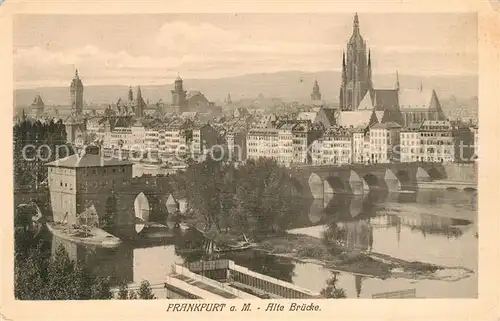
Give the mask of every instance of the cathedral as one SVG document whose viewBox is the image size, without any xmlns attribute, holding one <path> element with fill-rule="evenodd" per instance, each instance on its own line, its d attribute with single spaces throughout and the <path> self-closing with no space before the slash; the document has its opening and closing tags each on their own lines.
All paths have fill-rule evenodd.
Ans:
<svg viewBox="0 0 500 321">
<path fill-rule="evenodd" d="M 347 53 L 343 52 L 342 63 L 342 78 L 340 92 L 340 106 L 342 111 L 341 116 L 341 123 L 346 126 L 367 125 L 371 123 L 375 115 L 378 122 L 395 122 L 404 127 L 427 120 L 444 120 L 445 117 L 435 90 L 431 89 L 423 89 L 422 84 L 416 89 L 401 88 L 397 71 L 396 74 L 394 88 L 376 89 L 372 81 L 371 54 L 369 50 L 367 55 L 367 46 L 360 33 L 358 14 L 354 15 L 353 32 L 347 44 Z"/>
<path fill-rule="evenodd" d="M 119 98 L 116 104 L 116 114 L 119 116 L 134 116 L 139 118 L 144 117 L 147 105 L 143 98 L 140 86 L 138 86 L 137 90 L 137 94 L 135 100 L 133 94 L 132 87 L 129 88 L 128 97 L 126 101 L 121 98 Z"/>
</svg>

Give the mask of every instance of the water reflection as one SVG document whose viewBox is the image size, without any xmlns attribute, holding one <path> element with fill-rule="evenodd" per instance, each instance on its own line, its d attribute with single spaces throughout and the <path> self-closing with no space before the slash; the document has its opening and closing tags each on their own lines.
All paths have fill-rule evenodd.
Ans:
<svg viewBox="0 0 500 321">
<path fill-rule="evenodd" d="M 362 196 L 334 195 L 328 199 L 321 213 L 323 217 L 321 225 L 312 221 L 302 227 L 291 230 L 292 233 L 302 233 L 320 237 L 334 228 L 344 230 L 342 236 L 351 255 L 355 255 L 363 251 L 372 251 L 411 261 L 415 260 L 447 266 L 461 266 L 477 272 L 477 239 L 475 238 L 477 214 L 477 193 L 441 191 L 420 191 L 415 193 L 369 193 Z M 394 279 L 381 280 L 342 273 L 339 277 L 339 285 L 345 287 L 349 297 L 370 297 L 372 293 L 417 288 L 420 296 L 433 297 L 477 297 L 477 275 L 452 283 L 444 283 L 439 281 Z M 319 292 L 324 286 L 329 274 L 328 270 L 308 264 L 296 264 L 294 282 L 302 286 L 308 286 Z M 302 215 L 309 216 L 309 212 Z"/>
</svg>

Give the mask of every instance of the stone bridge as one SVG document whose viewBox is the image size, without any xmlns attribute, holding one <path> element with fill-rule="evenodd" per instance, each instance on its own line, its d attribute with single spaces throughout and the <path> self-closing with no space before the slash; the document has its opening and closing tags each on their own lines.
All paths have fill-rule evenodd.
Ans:
<svg viewBox="0 0 500 321">
<path fill-rule="evenodd" d="M 140 230 L 139 225 L 154 222 L 165 224 L 169 215 L 176 213 L 178 207 L 175 200 L 174 191 L 171 185 L 171 178 L 167 176 L 155 176 L 145 175 L 140 177 L 136 177 L 129 181 L 127 180 L 117 183 L 113 190 L 103 194 L 99 199 L 94 200 L 93 205 L 99 204 L 98 212 L 115 217 L 115 224 L 122 227 L 130 224 L 135 225 L 137 234 Z"/>
<path fill-rule="evenodd" d="M 335 194 L 340 193 L 344 194 L 359 195 L 370 189 L 380 189 L 389 191 L 410 190 L 416 190 L 421 183 L 434 181 L 451 180 L 459 182 L 469 182 L 473 184 L 477 181 L 477 173 L 476 164 L 450 164 L 417 162 L 419 163 L 407 163 L 363 164 L 354 164 L 343 166 L 323 165 L 319 166 L 307 165 L 292 167 L 290 175 L 296 191 L 303 197 L 319 199 L 324 198 L 325 194 Z"/>
</svg>

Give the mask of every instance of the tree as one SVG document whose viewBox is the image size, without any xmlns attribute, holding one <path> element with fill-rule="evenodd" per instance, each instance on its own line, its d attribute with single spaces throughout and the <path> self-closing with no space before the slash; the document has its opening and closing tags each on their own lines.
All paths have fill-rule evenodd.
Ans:
<svg viewBox="0 0 500 321">
<path fill-rule="evenodd" d="M 343 298 L 347 298 L 347 296 L 344 289 L 338 288 L 336 286 L 338 279 L 339 272 L 333 272 L 333 277 L 327 280 L 327 286 L 323 289 L 320 292 L 323 297 L 328 298 L 336 298 L 334 299 Z"/>
<path fill-rule="evenodd" d="M 149 282 L 147 281 L 142 281 L 140 286 L 137 292 L 137 297 L 138 295 L 139 299 L 146 300 L 156 299 L 156 298 L 152 292 L 152 290 Z"/>
<path fill-rule="evenodd" d="M 268 159 L 250 160 L 244 165 L 236 168 L 230 164 L 226 165 L 208 158 L 202 163 L 191 165 L 184 174 L 178 174 L 174 180 L 175 184 L 185 188 L 185 194 L 189 204 L 204 223 L 206 231 L 215 228 L 217 232 L 226 231 L 266 233 L 271 232 L 280 232 L 288 228 L 298 214 L 298 201 L 293 192 L 293 186 L 287 169 L 281 167 L 273 160 Z"/>
<path fill-rule="evenodd" d="M 109 279 L 95 276 L 84 267 L 78 265 L 69 258 L 68 254 L 62 245 L 58 247 L 53 256 L 50 256 L 50 250 L 42 243 L 30 239 L 29 231 L 16 230 L 15 261 L 15 295 L 17 299 L 26 300 L 76 300 L 99 299 L 111 299 L 111 295 Z"/>
</svg>

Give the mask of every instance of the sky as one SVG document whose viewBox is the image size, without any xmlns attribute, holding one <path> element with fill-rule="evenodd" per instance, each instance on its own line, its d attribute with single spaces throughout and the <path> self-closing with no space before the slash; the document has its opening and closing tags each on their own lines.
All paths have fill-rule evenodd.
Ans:
<svg viewBox="0 0 500 321">
<path fill-rule="evenodd" d="M 113 15 L 17 15 L 14 20 L 14 77 L 16 88 L 29 88 L 45 86 L 67 86 L 77 68 L 86 85 L 141 85 L 170 83 L 178 74 L 184 78 L 218 78 L 257 73 L 297 70 L 309 72 L 341 69 L 342 53 L 351 34 L 354 14 L 287 14 L 157 14 Z M 373 73 L 394 73 L 418 75 L 477 75 L 477 15 L 469 13 L 359 13 L 361 33 L 371 51 Z"/>
</svg>

